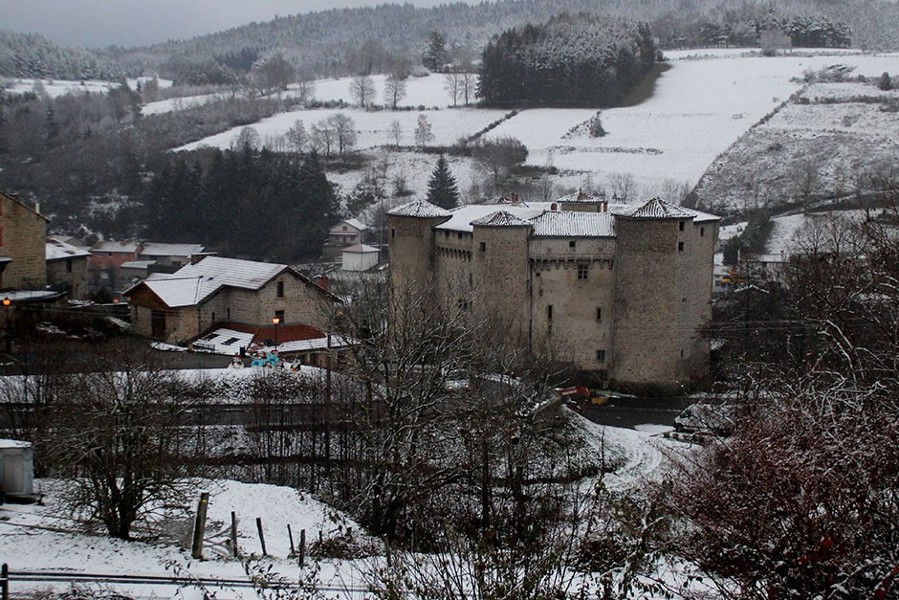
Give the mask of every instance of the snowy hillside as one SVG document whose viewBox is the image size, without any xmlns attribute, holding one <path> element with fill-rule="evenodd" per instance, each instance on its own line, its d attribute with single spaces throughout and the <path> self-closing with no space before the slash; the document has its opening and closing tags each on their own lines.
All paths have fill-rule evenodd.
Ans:
<svg viewBox="0 0 899 600">
<path fill-rule="evenodd" d="M 555 167 L 561 172 L 554 182 L 567 187 L 612 187 L 611 182 L 629 174 L 634 178 L 639 196 L 662 193 L 674 184 L 695 185 L 709 166 L 761 119 L 773 111 L 802 87 L 801 78 L 805 71 L 816 71 L 837 63 L 854 67 L 857 73 L 873 76 L 886 71 L 899 72 L 899 55 L 867 55 L 849 52 L 798 53 L 776 57 L 761 57 L 755 52 L 724 50 L 669 52 L 671 68 L 658 79 L 653 96 L 638 106 L 602 110 L 601 117 L 606 136 L 595 139 L 569 132 L 596 114 L 590 109 L 526 109 L 489 132 L 488 137 L 510 136 L 520 139 L 529 149 L 528 164 Z M 270 146 L 298 119 L 307 127 L 339 111 L 353 118 L 359 135 L 358 146 L 364 150 L 392 144 L 388 130 L 393 121 L 401 122 L 401 145 L 412 146 L 418 111 L 367 111 L 347 109 L 297 111 L 281 114 L 253 125 Z M 446 145 L 473 134 L 502 116 L 502 111 L 446 108 L 451 103 L 441 75 L 409 79 L 407 96 L 400 106 L 423 107 L 436 135 L 433 144 Z M 315 94 L 316 99 L 352 101 L 349 79 L 318 81 Z M 180 147 L 188 150 L 201 146 L 230 147 L 236 140 L 240 127 Z M 422 174 L 406 173 L 413 191 L 423 193 L 429 171 Z M 378 102 L 383 98 L 384 77 L 375 78 Z M 361 176 L 341 176 L 343 186 L 352 186 Z M 459 184 L 464 192 L 472 182 L 463 177 Z M 781 119 L 789 123 L 794 116 L 786 111 Z M 878 127 L 865 121 L 854 127 Z M 424 159 L 423 166 L 433 164 L 433 158 Z M 843 114 L 830 117 L 842 123 Z M 403 168 L 412 171 L 408 159 Z"/>
</svg>

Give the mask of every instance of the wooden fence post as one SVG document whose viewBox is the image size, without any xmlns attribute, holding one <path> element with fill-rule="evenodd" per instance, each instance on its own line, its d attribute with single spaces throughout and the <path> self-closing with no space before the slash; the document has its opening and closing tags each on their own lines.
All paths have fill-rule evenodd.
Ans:
<svg viewBox="0 0 899 600">
<path fill-rule="evenodd" d="M 289 537 L 290 547 L 290 552 L 291 556 L 295 555 L 295 549 L 291 526 L 290 524 L 287 524 L 287 528 Z"/>
<path fill-rule="evenodd" d="M 2 600 L 9 600 L 9 571 L 8 566 L 5 562 L 0 569 L 0 596 L 2 596 Z"/>
<path fill-rule="evenodd" d="M 237 519 L 235 511 L 231 511 L 231 538 L 232 552 L 234 557 L 237 557 L 239 553 L 238 551 L 237 536 Z"/>
<path fill-rule="evenodd" d="M 209 492 L 202 492 L 198 504 L 192 543 L 192 557 L 195 559 L 202 559 L 203 541 L 205 533 L 205 525 L 209 496 Z"/>
<path fill-rule="evenodd" d="M 304 567 L 305 556 L 306 540 L 306 529 L 301 529 L 300 535 L 299 558 L 299 566 Z"/>
<path fill-rule="evenodd" d="M 257 529 L 260 541 L 263 556 L 267 556 L 267 552 L 266 547 L 263 530 L 262 522 L 261 518 L 257 517 L 256 519 Z"/>
</svg>

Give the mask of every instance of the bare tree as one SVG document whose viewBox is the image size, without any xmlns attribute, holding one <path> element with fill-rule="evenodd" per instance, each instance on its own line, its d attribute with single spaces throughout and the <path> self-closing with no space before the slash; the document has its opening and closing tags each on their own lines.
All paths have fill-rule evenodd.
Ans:
<svg viewBox="0 0 899 600">
<path fill-rule="evenodd" d="M 449 94 L 452 100 L 453 106 L 457 106 L 460 95 L 462 95 L 463 81 L 463 77 L 460 73 L 453 71 L 444 74 L 444 88 Z"/>
<path fill-rule="evenodd" d="M 286 90 L 289 84 L 294 80 L 296 72 L 294 66 L 285 60 L 281 54 L 275 54 L 256 70 L 256 76 L 260 89 L 268 93 L 275 91 L 281 91 Z"/>
<path fill-rule="evenodd" d="M 261 138 L 256 129 L 250 126 L 247 126 L 242 128 L 232 144 L 232 147 L 236 149 L 242 149 L 246 147 L 255 150 L 260 148 L 261 144 Z"/>
<path fill-rule="evenodd" d="M 329 158 L 332 154 L 333 149 L 337 142 L 336 138 L 336 134 L 331 124 L 327 119 L 313 125 L 310 130 L 311 136 L 311 142 L 314 149 L 318 152 L 323 154 Z"/>
<path fill-rule="evenodd" d="M 431 128 L 431 124 L 426 115 L 422 113 L 418 115 L 417 123 L 415 133 L 415 144 L 420 148 L 426 147 L 434 138 Z"/>
<path fill-rule="evenodd" d="M 398 103 L 406 96 L 406 90 L 407 76 L 403 73 L 391 73 L 386 79 L 384 91 L 385 103 L 389 104 L 392 109 L 396 110 Z"/>
<path fill-rule="evenodd" d="M 396 120 L 393 120 L 390 125 L 388 130 L 389 136 L 393 143 L 394 147 L 399 148 L 401 140 L 402 134 L 402 129 L 400 121 Z"/>
<path fill-rule="evenodd" d="M 181 502 L 193 488 L 187 478 L 197 472 L 195 459 L 202 450 L 191 443 L 192 431 L 186 424 L 185 415 L 202 397 L 202 384 L 186 382 L 160 364 L 152 352 L 135 344 L 118 344 L 94 351 L 90 371 L 66 376 L 60 380 L 50 417 L 52 440 L 46 440 L 44 455 L 57 475 L 66 477 L 63 501 L 72 513 L 101 521 L 111 536 L 129 540 L 134 523 L 165 503 Z"/>
<path fill-rule="evenodd" d="M 296 153 L 302 153 L 309 142 L 309 135 L 306 130 L 303 121 L 298 118 L 285 134 L 288 141 Z"/>
<path fill-rule="evenodd" d="M 637 195 L 637 185 L 635 179 L 631 173 L 611 173 L 608 178 L 608 187 L 612 192 L 613 199 L 623 202 L 635 200 Z"/>
<path fill-rule="evenodd" d="M 338 113 L 328 118 L 327 127 L 334 132 L 335 141 L 337 145 L 338 155 L 342 156 L 347 152 L 353 149 L 355 145 L 357 136 L 354 121 L 349 117 L 342 113 Z"/>
<path fill-rule="evenodd" d="M 470 71 L 470 70 L 466 70 L 461 73 L 462 82 L 461 80 L 461 91 L 465 106 L 469 106 L 472 98 L 474 99 L 477 82 L 477 74 Z"/>
<path fill-rule="evenodd" d="M 510 137 L 502 137 L 497 139 L 487 140 L 481 139 L 472 147 L 472 157 L 492 176 L 494 188 L 498 188 L 501 181 L 508 177 L 512 169 L 526 160 L 528 153 L 528 149 L 520 140 Z"/>
<path fill-rule="evenodd" d="M 375 87 L 373 79 L 367 75 L 355 75 L 350 82 L 350 93 L 360 108 L 367 108 L 373 102 L 375 95 Z"/>
</svg>

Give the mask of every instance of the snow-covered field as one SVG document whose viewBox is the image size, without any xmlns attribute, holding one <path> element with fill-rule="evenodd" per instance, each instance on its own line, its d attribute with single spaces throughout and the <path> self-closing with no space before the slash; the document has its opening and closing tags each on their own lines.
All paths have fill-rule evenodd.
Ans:
<svg viewBox="0 0 899 600">
<path fill-rule="evenodd" d="M 13 94 L 20 94 L 30 92 L 39 92 L 46 93 L 49 97 L 54 98 L 67 94 L 94 93 L 104 93 L 119 86 L 118 82 L 99 80 L 72 81 L 64 80 L 20 78 L 10 79 L 0 78 L 0 85 L 6 86 L 5 92 Z M 142 77 L 127 80 L 130 87 L 135 88 L 139 82 L 152 79 L 148 77 Z M 158 79 L 159 87 L 171 87 L 172 80 Z"/>
<path fill-rule="evenodd" d="M 712 162 L 755 124 L 801 88 L 802 73 L 840 64 L 855 68 L 853 75 L 877 76 L 884 71 L 899 72 L 899 54 L 871 55 L 854 52 L 803 52 L 768 58 L 743 49 L 717 49 L 668 53 L 670 69 L 659 77 L 653 96 L 638 106 L 602 110 L 601 117 L 607 135 L 599 139 L 565 134 L 594 115 L 596 111 L 581 109 L 525 109 L 490 132 L 487 137 L 510 136 L 520 139 L 529 149 L 528 164 L 557 167 L 561 172 L 556 182 L 568 187 L 605 184 L 624 173 L 634 176 L 641 196 L 658 193 L 672 182 L 694 185 Z M 471 135 L 501 116 L 504 111 L 446 108 L 450 101 L 441 75 L 410 79 L 402 106 L 440 107 L 425 112 L 434 130 L 436 144 L 452 144 L 460 137 Z M 399 121 L 403 131 L 401 145 L 412 145 L 418 111 L 309 110 L 277 115 L 254 125 L 263 139 L 275 140 L 300 118 L 306 127 L 339 111 L 354 119 L 359 135 L 359 147 L 365 149 L 392 143 L 387 131 L 392 121 Z M 349 79 L 318 81 L 315 93 L 316 99 L 352 101 Z M 203 145 L 227 147 L 234 143 L 240 127 L 181 147 L 186 150 Z M 375 77 L 378 102 L 383 100 L 384 77 Z M 423 192 L 419 178 L 426 182 L 429 170 L 412 182 L 414 191 Z M 462 178 L 460 185 L 464 192 L 470 182 Z M 843 124 L 843 115 L 828 117 Z M 358 178 L 349 177 L 345 183 L 351 186 Z M 861 122 L 856 127 L 877 126 Z"/>
</svg>

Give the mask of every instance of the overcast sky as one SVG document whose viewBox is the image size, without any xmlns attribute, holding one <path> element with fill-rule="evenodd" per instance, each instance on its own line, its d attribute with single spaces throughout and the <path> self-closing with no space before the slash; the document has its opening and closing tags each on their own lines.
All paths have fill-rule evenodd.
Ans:
<svg viewBox="0 0 899 600">
<path fill-rule="evenodd" d="M 182 39 L 226 29 L 255 21 L 267 21 L 278 15 L 283 16 L 329 9 L 381 4 L 388 0 L 0 0 L 0 28 L 17 32 L 38 32 L 65 46 L 102 47 L 115 44 L 127 47 L 146 45 L 171 39 Z M 420 6 L 433 6 L 448 0 L 411 0 L 413 4 Z"/>
</svg>

